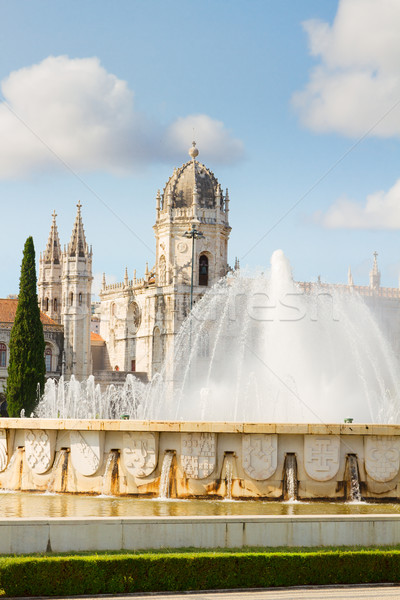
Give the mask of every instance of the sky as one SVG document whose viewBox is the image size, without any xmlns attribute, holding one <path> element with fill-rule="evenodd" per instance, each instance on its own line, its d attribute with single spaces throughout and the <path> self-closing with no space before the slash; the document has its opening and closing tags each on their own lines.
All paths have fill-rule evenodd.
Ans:
<svg viewBox="0 0 400 600">
<path fill-rule="evenodd" d="M 399 286 L 400 267 L 400 3 L 396 0 L 202 0 L 128 0 L 108 1 L 0 0 L 0 185 L 2 256 L 0 263 L 0 298 L 17 293 L 23 243 L 32 234 L 37 254 L 45 249 L 51 223 L 51 213 L 55 210 L 62 245 L 69 243 L 78 200 L 81 204 L 87 240 L 93 246 L 95 291 L 104 271 L 109 283 L 122 280 L 126 266 L 131 277 L 135 268 L 139 278 L 154 262 L 155 197 L 158 189 L 163 189 L 174 168 L 186 162 L 193 137 L 198 145 L 200 161 L 213 171 L 224 189 L 229 187 L 231 236 L 229 246 L 229 263 L 239 258 L 241 266 L 267 268 L 274 249 L 282 249 L 289 258 L 295 280 L 345 282 L 350 265 L 355 284 L 367 284 L 375 250 L 385 286 Z"/>
</svg>

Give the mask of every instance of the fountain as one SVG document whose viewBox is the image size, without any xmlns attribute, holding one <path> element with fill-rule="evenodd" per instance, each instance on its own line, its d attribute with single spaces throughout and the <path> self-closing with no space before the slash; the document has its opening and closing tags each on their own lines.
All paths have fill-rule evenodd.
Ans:
<svg viewBox="0 0 400 600">
<path fill-rule="evenodd" d="M 72 377 L 70 381 L 48 382 L 35 419 L 4 419 L 0 421 L 0 488 L 33 491 L 55 490 L 76 493 L 127 495 L 146 497 L 257 499 L 341 500 L 362 498 L 356 488 L 361 486 L 364 499 L 400 500 L 400 466 L 399 385 L 397 360 L 366 305 L 358 295 L 316 285 L 312 292 L 305 294 L 293 280 L 290 265 L 281 251 L 273 253 L 270 272 L 255 276 L 239 271 L 218 283 L 195 306 L 176 340 L 174 355 L 167 357 L 161 373 L 146 385 L 129 376 L 122 388 L 110 387 L 103 395 L 92 377 L 81 384 Z M 121 420 L 121 415 L 129 415 L 129 420 Z"/>
<path fill-rule="evenodd" d="M 225 421 L 228 413 L 230 422 L 324 423 L 343 422 L 350 408 L 356 421 L 366 423 L 399 423 L 400 380 L 397 375 L 398 363 L 369 309 L 356 293 L 346 293 L 330 288 L 315 286 L 313 293 L 307 294 L 293 281 L 289 262 L 280 250 L 272 255 L 270 273 L 253 276 L 239 272 L 219 282 L 195 305 L 191 315 L 185 322 L 177 338 L 174 354 L 166 359 L 162 372 L 146 385 L 129 375 L 122 389 L 111 386 L 103 396 L 92 378 L 81 384 L 72 377 L 70 382 L 49 380 L 37 413 L 39 418 L 88 418 L 113 419 L 125 414 L 136 420 L 192 420 Z"/>
</svg>

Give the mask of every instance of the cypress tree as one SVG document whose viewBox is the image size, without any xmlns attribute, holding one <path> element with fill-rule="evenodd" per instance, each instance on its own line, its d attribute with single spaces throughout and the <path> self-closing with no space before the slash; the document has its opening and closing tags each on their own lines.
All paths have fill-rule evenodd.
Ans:
<svg viewBox="0 0 400 600">
<path fill-rule="evenodd" d="M 40 317 L 36 287 L 35 251 L 32 237 L 28 237 L 25 244 L 21 268 L 20 285 L 17 309 L 14 323 L 11 331 L 10 342 L 10 354 L 6 394 L 8 405 L 8 412 L 11 417 L 19 417 L 23 408 L 27 417 L 34 411 L 38 401 L 38 385 L 43 394 L 45 378 L 45 363 L 44 354 L 45 346 L 43 328 Z"/>
</svg>

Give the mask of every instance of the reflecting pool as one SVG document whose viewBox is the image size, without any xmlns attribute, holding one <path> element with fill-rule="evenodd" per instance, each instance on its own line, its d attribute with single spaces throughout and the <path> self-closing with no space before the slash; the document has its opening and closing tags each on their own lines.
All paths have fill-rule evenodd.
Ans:
<svg viewBox="0 0 400 600">
<path fill-rule="evenodd" d="M 132 497 L 91 496 L 0 491 L 0 518 L 95 517 L 122 517 L 193 516 L 255 515 L 316 515 L 367 514 L 400 514 L 400 504 L 353 502 L 343 503 L 311 502 L 236 501 L 216 500 L 174 500 L 147 499 Z"/>
</svg>

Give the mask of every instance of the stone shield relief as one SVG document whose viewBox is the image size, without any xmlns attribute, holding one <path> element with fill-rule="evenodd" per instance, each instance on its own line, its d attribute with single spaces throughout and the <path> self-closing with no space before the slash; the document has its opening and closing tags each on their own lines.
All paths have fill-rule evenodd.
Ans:
<svg viewBox="0 0 400 600">
<path fill-rule="evenodd" d="M 400 439 L 396 436 L 369 436 L 364 438 L 365 460 L 365 469 L 371 479 L 380 482 L 387 482 L 393 479 L 398 473 L 400 466 Z"/>
<path fill-rule="evenodd" d="M 180 460 L 183 471 L 187 477 L 195 479 L 203 479 L 211 475 L 215 468 L 216 464 L 216 435 L 213 433 L 200 432 L 202 433 L 183 433 L 181 437 L 181 451 Z"/>
<path fill-rule="evenodd" d="M 277 466 L 277 434 L 243 434 L 242 439 L 242 462 L 243 468 L 247 475 L 253 479 L 258 480 L 264 480 L 269 478 L 275 473 Z"/>
<path fill-rule="evenodd" d="M 338 473 L 340 462 L 340 438 L 332 436 L 304 435 L 304 465 L 306 473 L 313 479 L 317 481 L 327 481 L 333 478 Z"/>
<path fill-rule="evenodd" d="M 83 475 L 88 476 L 94 475 L 102 465 L 103 459 L 104 432 L 92 431 L 70 431 L 71 460 L 75 470 Z"/>
<path fill-rule="evenodd" d="M 151 474 L 156 468 L 158 460 L 158 434 L 147 432 L 137 432 L 133 433 L 124 433 L 123 438 L 123 447 L 122 454 L 124 465 L 128 472 L 135 477 L 145 477 Z"/>
<path fill-rule="evenodd" d="M 5 470 L 7 466 L 8 461 L 7 442 L 7 437 L 6 432 L 4 429 L 0 429 L 0 472 Z"/>
<path fill-rule="evenodd" d="M 25 455 L 26 461 L 32 471 L 37 474 L 44 474 L 51 468 L 54 459 L 55 449 L 56 431 L 32 430 L 27 430 L 25 433 Z"/>
</svg>

